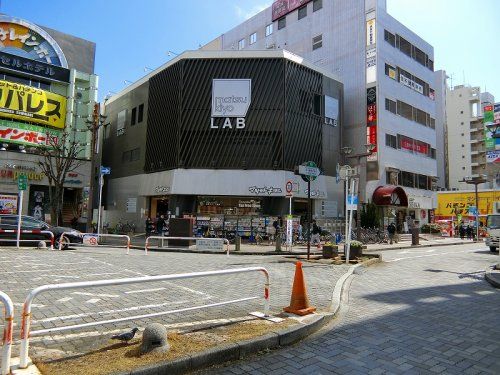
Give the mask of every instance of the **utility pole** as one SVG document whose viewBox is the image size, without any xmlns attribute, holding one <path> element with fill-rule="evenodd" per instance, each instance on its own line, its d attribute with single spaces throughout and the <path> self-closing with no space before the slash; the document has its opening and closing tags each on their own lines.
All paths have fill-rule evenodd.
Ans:
<svg viewBox="0 0 500 375">
<path fill-rule="evenodd" d="M 91 164 L 90 183 L 88 200 L 87 213 L 87 232 L 92 232 L 93 210 L 94 195 L 94 191 L 96 184 L 96 167 L 96 159 L 99 154 L 98 134 L 99 130 L 102 126 L 105 126 L 104 121 L 106 117 L 100 114 L 100 103 L 95 103 L 92 117 L 92 121 L 86 121 L 87 127 L 91 133 L 91 153 L 90 158 Z"/>
<path fill-rule="evenodd" d="M 489 181 L 482 176 L 477 176 L 475 177 L 464 177 L 464 179 L 459 181 L 468 184 L 474 185 L 475 187 L 475 201 L 476 209 L 475 213 L 476 231 L 476 241 L 480 240 L 479 239 L 479 204 L 478 185 L 486 182 Z"/>
</svg>

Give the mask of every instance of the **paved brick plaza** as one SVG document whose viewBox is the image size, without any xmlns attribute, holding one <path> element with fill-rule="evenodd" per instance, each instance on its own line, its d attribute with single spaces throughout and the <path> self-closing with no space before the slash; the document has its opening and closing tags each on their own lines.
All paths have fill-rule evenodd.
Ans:
<svg viewBox="0 0 500 375">
<path fill-rule="evenodd" d="M 420 374 L 500 374 L 500 290 L 494 288 L 484 280 L 484 270 L 498 259 L 498 254 L 493 254 L 482 244 L 470 244 L 461 246 L 399 250 L 383 252 L 386 263 L 374 265 L 352 279 L 347 307 L 333 325 L 301 343 L 269 354 L 242 361 L 223 369 L 219 368 L 200 372 L 214 374 Z"/>
<path fill-rule="evenodd" d="M 146 256 L 143 251 L 133 250 L 127 256 L 124 249 L 111 248 L 82 249 L 66 251 L 33 250 L 0 249 L 0 277 L 2 281 L 1 289 L 14 300 L 16 313 L 15 340 L 19 338 L 19 326 L 22 303 L 30 290 L 41 285 L 67 282 L 168 274 L 257 266 L 264 266 L 269 270 L 271 277 L 271 311 L 278 312 L 288 305 L 295 264 L 281 256 L 246 256 L 209 254 L 198 254 L 151 252 Z M 118 318 L 157 312 L 251 296 L 263 296 L 264 277 L 259 273 L 175 281 L 43 293 L 34 301 L 32 330 Z M 241 304 L 181 313 L 130 322 L 118 323 L 38 337 L 32 339 L 33 354 L 40 348 L 59 350 L 69 353 L 82 352 L 106 343 L 111 332 L 126 329 L 135 325 L 142 327 L 149 322 L 156 321 L 171 325 L 243 317 L 249 312 L 263 309 L 262 298 Z M 336 266 L 317 264 L 306 264 L 304 269 L 311 302 L 321 310 L 326 310 L 331 300 L 333 288 L 336 282 L 347 269 L 346 265 Z"/>
</svg>

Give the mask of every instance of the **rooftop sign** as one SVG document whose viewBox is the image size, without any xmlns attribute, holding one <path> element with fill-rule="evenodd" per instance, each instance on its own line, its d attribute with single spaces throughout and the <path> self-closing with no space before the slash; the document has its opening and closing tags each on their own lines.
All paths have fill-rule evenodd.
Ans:
<svg viewBox="0 0 500 375">
<path fill-rule="evenodd" d="M 275 21 L 291 12 L 305 4 L 309 3 L 312 0 L 278 0 L 273 3 L 272 8 L 272 20 Z"/>
</svg>

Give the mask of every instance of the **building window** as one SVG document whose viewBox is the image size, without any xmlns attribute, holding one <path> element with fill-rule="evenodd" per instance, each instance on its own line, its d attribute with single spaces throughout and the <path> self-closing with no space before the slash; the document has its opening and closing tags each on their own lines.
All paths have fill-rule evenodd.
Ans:
<svg viewBox="0 0 500 375">
<path fill-rule="evenodd" d="M 136 119 L 137 109 L 138 108 L 134 107 L 131 112 L 131 126 L 134 126 L 136 123 Z"/>
<path fill-rule="evenodd" d="M 427 57 L 427 61 L 426 66 L 427 67 L 432 71 L 434 71 L 434 65 L 433 60 L 432 60 Z"/>
<path fill-rule="evenodd" d="M 117 136 L 123 135 L 125 132 L 125 126 L 127 111 L 126 109 L 119 112 L 118 111 L 117 118 Z"/>
<path fill-rule="evenodd" d="M 122 163 L 125 163 L 130 161 L 131 151 L 126 151 L 122 153 Z"/>
<path fill-rule="evenodd" d="M 138 123 L 141 123 L 143 120 L 144 108 L 144 104 L 140 104 L 138 108 Z"/>
<path fill-rule="evenodd" d="M 388 76 L 392 79 L 397 80 L 396 68 L 388 64 L 385 64 L 385 74 Z"/>
<path fill-rule="evenodd" d="M 315 50 L 322 47 L 322 34 L 317 36 L 312 39 L 312 49 Z"/>
<path fill-rule="evenodd" d="M 413 121 L 413 107 L 410 105 L 401 101 L 398 101 L 397 104 L 397 114 L 411 121 Z"/>
<path fill-rule="evenodd" d="M 278 30 L 280 30 L 286 27 L 286 16 L 281 18 L 278 21 Z"/>
<path fill-rule="evenodd" d="M 122 155 L 122 163 L 137 161 L 140 159 L 140 148 L 135 148 L 135 149 L 123 152 Z"/>
<path fill-rule="evenodd" d="M 298 9 L 298 20 L 299 20 L 306 17 L 307 15 L 307 5 L 304 5 Z"/>
<path fill-rule="evenodd" d="M 417 175 L 418 177 L 418 183 L 417 188 L 419 189 L 426 190 L 428 187 L 428 180 L 426 175 Z"/>
<path fill-rule="evenodd" d="M 394 47 L 395 47 L 395 35 L 391 33 L 386 30 L 384 30 L 384 38 L 388 43 Z"/>
<path fill-rule="evenodd" d="M 238 49 L 241 50 L 245 48 L 245 39 L 241 39 L 238 43 Z"/>
<path fill-rule="evenodd" d="M 315 12 L 321 9 L 322 9 L 322 0 L 314 0 L 313 3 L 313 12 Z"/>
<path fill-rule="evenodd" d="M 430 155 L 432 159 L 436 159 L 436 149 L 432 148 L 430 149 L 431 151 L 431 155 Z"/>
<path fill-rule="evenodd" d="M 323 96 L 318 94 L 314 94 L 313 103 L 313 114 L 319 116 L 321 116 L 321 103 Z"/>
<path fill-rule="evenodd" d="M 257 40 L 257 34 L 256 32 L 250 35 L 250 45 L 254 44 Z"/>
<path fill-rule="evenodd" d="M 140 148 L 137 148 L 130 151 L 131 155 L 130 157 L 130 161 L 136 161 L 140 159 Z"/>
<path fill-rule="evenodd" d="M 412 44 L 405 39 L 398 35 L 397 38 L 400 51 L 409 57 L 412 57 Z"/>
<path fill-rule="evenodd" d="M 387 110 L 395 114 L 397 114 L 397 104 L 396 102 L 386 98 L 385 102 L 386 104 L 386 110 Z"/>
<path fill-rule="evenodd" d="M 266 37 L 271 35 L 273 32 L 273 24 L 271 23 L 266 26 L 265 35 Z"/>
<path fill-rule="evenodd" d="M 389 134 L 386 134 L 386 146 L 396 149 L 397 149 L 397 137 L 393 135 Z"/>
</svg>

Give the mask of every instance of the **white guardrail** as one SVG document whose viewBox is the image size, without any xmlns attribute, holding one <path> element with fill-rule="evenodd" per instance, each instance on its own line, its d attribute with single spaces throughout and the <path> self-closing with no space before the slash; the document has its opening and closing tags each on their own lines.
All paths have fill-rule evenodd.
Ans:
<svg viewBox="0 0 500 375">
<path fill-rule="evenodd" d="M 69 232 L 63 232 L 59 238 L 59 243 L 58 250 L 62 250 L 62 247 L 66 245 L 81 246 L 90 246 L 94 247 L 103 246 L 115 247 L 117 246 L 103 245 L 99 245 L 97 240 L 101 237 L 119 238 L 123 238 L 127 240 L 126 246 L 127 254 L 129 254 L 131 241 L 128 235 L 105 234 L 89 233 L 81 233 L 83 239 L 85 239 L 85 236 L 88 236 L 90 240 L 90 243 L 86 245 L 85 243 L 70 243 L 69 238 L 65 237 L 68 241 L 63 243 L 62 238 L 66 235 L 72 234 Z M 93 241 L 92 239 L 96 239 Z"/>
<path fill-rule="evenodd" d="M 73 325 L 36 330 L 30 332 L 32 304 L 35 297 L 44 292 L 96 287 L 111 286 L 152 282 L 217 276 L 253 272 L 260 272 L 264 273 L 266 280 L 264 287 L 264 316 L 269 316 L 270 281 L 267 269 L 262 267 L 250 267 L 246 268 L 241 268 L 213 271 L 209 271 L 167 275 L 149 276 L 130 278 L 77 282 L 46 285 L 35 288 L 28 294 L 23 305 L 21 331 L 20 368 L 26 368 L 28 364 L 29 338 L 33 336 L 78 329 L 107 324 L 160 316 L 182 312 L 192 311 L 205 308 L 214 307 L 252 300 L 260 298 L 256 296 L 236 299 L 227 301 L 179 309 L 133 316 Z"/>
<path fill-rule="evenodd" d="M 196 241 L 196 246 L 209 246 L 211 250 L 224 250 L 223 247 L 224 243 L 226 246 L 226 253 L 229 257 L 229 240 L 222 238 L 216 238 L 194 237 L 178 237 L 156 236 L 151 236 L 146 238 L 145 245 L 145 254 L 147 254 L 149 246 L 149 243 L 151 239 L 161 240 L 163 248 L 163 242 L 165 241 L 168 243 L 169 240 L 177 240 Z M 215 246 L 210 245 L 215 243 Z M 220 244 L 220 248 L 219 248 L 218 244 Z"/>
<path fill-rule="evenodd" d="M 55 241 L 54 235 L 51 231 L 37 230 L 21 230 L 21 235 L 24 234 L 46 234 L 50 236 L 50 239 L 22 239 L 18 242 L 38 242 L 42 241 L 46 242 L 50 241 L 50 250 L 54 250 L 54 239 Z M 17 233 L 17 230 L 8 230 L 0 229 L 0 233 Z M 17 239 L 5 239 L 1 238 L 0 242 L 17 242 Z"/>
<path fill-rule="evenodd" d="M 5 375 L 10 374 L 10 365 L 12 345 L 13 331 L 14 308 L 11 300 L 8 295 L 0 291 L 0 300 L 4 305 L 4 324 L 2 344 L 2 352 L 1 375 Z"/>
</svg>

